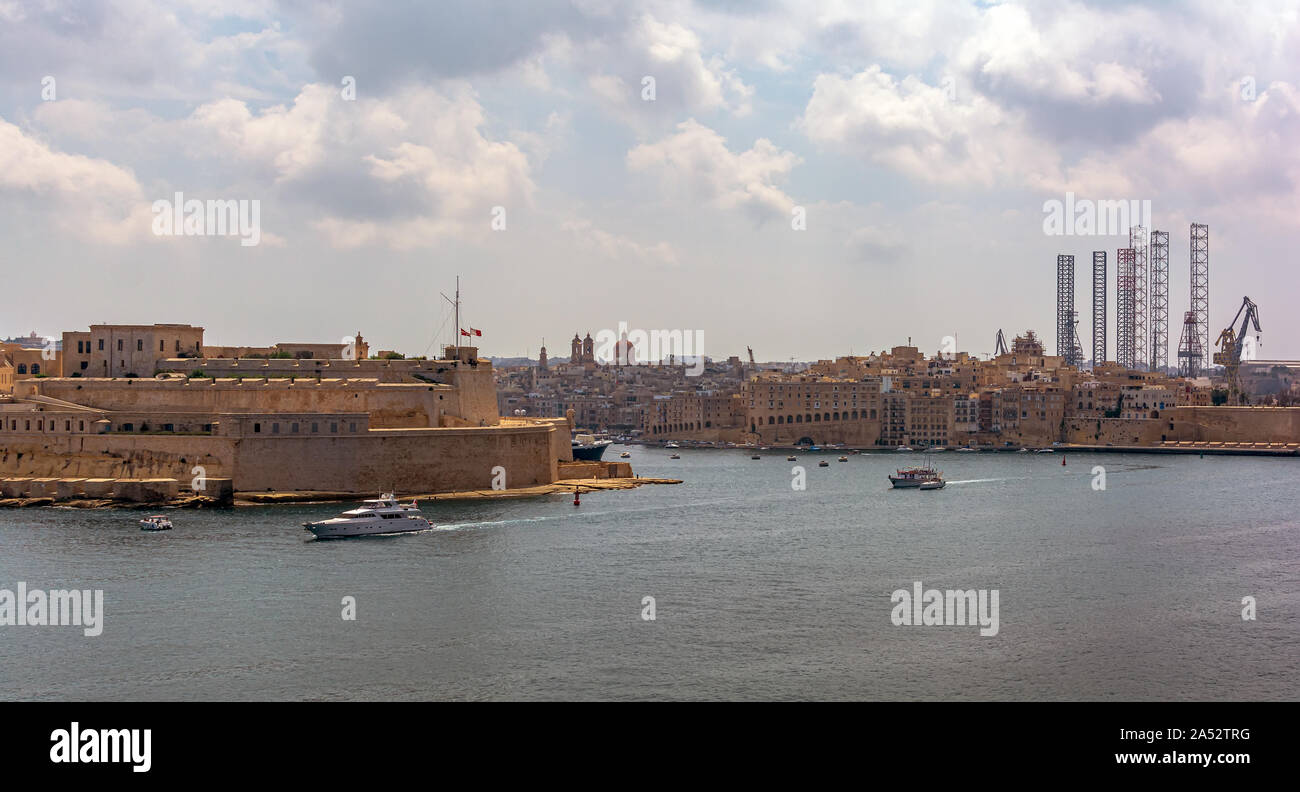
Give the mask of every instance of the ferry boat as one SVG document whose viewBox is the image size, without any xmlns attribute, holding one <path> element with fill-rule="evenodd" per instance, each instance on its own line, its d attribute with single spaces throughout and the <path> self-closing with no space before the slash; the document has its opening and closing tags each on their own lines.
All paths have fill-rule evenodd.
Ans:
<svg viewBox="0 0 1300 792">
<path fill-rule="evenodd" d="M 407 504 L 400 504 L 392 493 L 383 493 L 376 499 L 363 501 L 360 507 L 344 512 L 336 517 L 321 521 L 303 523 L 304 529 L 314 534 L 319 539 L 342 538 L 369 535 L 402 533 L 423 530 L 433 527 L 429 521 L 418 513 L 418 505 L 414 502 Z"/>
<path fill-rule="evenodd" d="M 590 434 L 578 434 L 571 441 L 573 460 L 600 461 L 606 449 L 612 444 L 612 440 L 597 440 L 595 436 Z"/>
<path fill-rule="evenodd" d="M 897 470 L 895 475 L 888 476 L 892 486 L 896 488 L 918 488 L 927 482 L 942 481 L 942 473 L 928 464 L 921 467 L 906 468 Z"/>
<path fill-rule="evenodd" d="M 158 531 L 173 530 L 172 522 L 167 517 L 160 515 L 153 515 L 139 521 L 140 529 L 146 531 Z"/>
</svg>

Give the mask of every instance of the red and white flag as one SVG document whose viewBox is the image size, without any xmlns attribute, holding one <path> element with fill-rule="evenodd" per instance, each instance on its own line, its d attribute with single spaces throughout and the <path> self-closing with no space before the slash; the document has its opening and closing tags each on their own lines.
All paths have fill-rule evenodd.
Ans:
<svg viewBox="0 0 1300 792">
<path fill-rule="evenodd" d="M 463 328 L 460 329 L 461 335 L 466 336 L 482 336 L 482 331 L 471 327 L 468 331 Z"/>
</svg>

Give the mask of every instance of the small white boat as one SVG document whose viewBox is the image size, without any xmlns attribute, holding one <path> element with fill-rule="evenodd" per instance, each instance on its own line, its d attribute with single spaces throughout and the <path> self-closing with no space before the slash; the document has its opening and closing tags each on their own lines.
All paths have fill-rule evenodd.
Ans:
<svg viewBox="0 0 1300 792">
<path fill-rule="evenodd" d="M 899 452 L 912 452 L 914 449 L 910 447 L 906 446 L 898 446 L 895 450 Z"/>
<path fill-rule="evenodd" d="M 946 483 L 942 478 L 937 478 L 921 482 L 918 488 L 923 491 L 930 490 L 943 489 Z"/>
<path fill-rule="evenodd" d="M 787 457 L 787 461 L 796 461 L 797 457 L 792 455 Z"/>
<path fill-rule="evenodd" d="M 671 441 L 666 443 L 664 447 L 668 449 L 677 449 L 681 447 L 680 444 L 675 441 Z"/>
<path fill-rule="evenodd" d="M 1035 452 L 1040 454 L 1045 453 L 1054 453 L 1054 450 L 1050 448 L 1040 448 L 1035 450 Z"/>
<path fill-rule="evenodd" d="M 628 452 L 623 452 L 620 454 L 620 458 L 630 458 L 631 454 Z"/>
<path fill-rule="evenodd" d="M 1022 447 L 1015 452 L 1018 453 L 1028 453 L 1030 449 Z"/>
<path fill-rule="evenodd" d="M 943 452 L 947 450 L 945 446 L 932 446 L 927 449 L 927 453 Z"/>
<path fill-rule="evenodd" d="M 846 462 L 848 461 L 848 457 L 846 456 L 840 456 L 838 459 L 839 462 Z"/>
<path fill-rule="evenodd" d="M 343 538 L 368 535 L 403 533 L 423 530 L 433 527 L 429 521 L 418 513 L 418 506 L 414 501 L 410 504 L 400 504 L 392 493 L 383 493 L 376 499 L 364 501 L 361 507 L 344 512 L 336 517 L 321 521 L 303 523 L 303 527 L 320 539 Z"/>
<path fill-rule="evenodd" d="M 962 447 L 957 449 L 957 453 L 965 453 L 976 452 L 977 449 L 970 447 Z"/>
<path fill-rule="evenodd" d="M 146 531 L 159 531 L 172 530 L 173 528 L 171 521 L 167 517 L 160 515 L 156 515 L 145 518 L 139 521 L 140 529 Z"/>
</svg>

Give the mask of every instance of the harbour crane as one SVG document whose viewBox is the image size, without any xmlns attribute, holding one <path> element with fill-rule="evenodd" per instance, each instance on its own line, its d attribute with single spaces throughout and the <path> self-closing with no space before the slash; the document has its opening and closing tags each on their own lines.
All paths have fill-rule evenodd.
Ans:
<svg viewBox="0 0 1300 792">
<path fill-rule="evenodd" d="M 1244 296 L 1242 304 L 1233 320 L 1220 334 L 1215 344 L 1222 349 L 1213 354 L 1213 363 L 1225 366 L 1225 379 L 1228 385 L 1228 405 L 1240 405 L 1241 395 L 1238 373 L 1249 330 L 1253 326 L 1258 343 L 1258 335 L 1261 331 L 1257 306 L 1248 296 Z M 1241 319 L 1240 330 L 1234 330 L 1234 325 Z"/>
<path fill-rule="evenodd" d="M 754 354 L 752 348 L 747 346 L 748 357 L 750 362 L 751 366 L 756 366 L 755 361 Z"/>
<path fill-rule="evenodd" d="M 999 329 L 997 333 L 995 345 L 995 351 L 994 356 L 996 357 L 1004 354 L 1008 354 L 1008 349 L 1006 343 L 1004 334 L 1002 329 Z"/>
</svg>

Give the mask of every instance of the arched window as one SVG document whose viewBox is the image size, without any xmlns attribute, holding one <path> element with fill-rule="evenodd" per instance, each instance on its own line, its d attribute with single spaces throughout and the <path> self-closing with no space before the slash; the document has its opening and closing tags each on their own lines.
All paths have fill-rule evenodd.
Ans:
<svg viewBox="0 0 1300 792">
<path fill-rule="evenodd" d="M 774 417 L 769 415 L 767 421 L 768 425 L 773 425 L 774 423 Z"/>
<path fill-rule="evenodd" d="M 803 417 L 804 416 L 800 415 L 796 417 L 796 422 L 798 423 L 802 423 L 803 421 Z"/>
<path fill-rule="evenodd" d="M 821 420 L 821 414 L 814 414 L 814 421 L 816 422 L 820 422 Z"/>
<path fill-rule="evenodd" d="M 27 374 L 27 365 L 23 363 L 18 364 L 17 374 Z"/>
<path fill-rule="evenodd" d="M 40 374 L 40 365 L 34 363 L 31 367 L 31 373 L 34 375 Z"/>
</svg>

